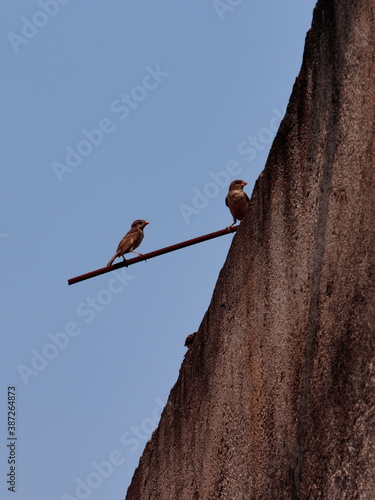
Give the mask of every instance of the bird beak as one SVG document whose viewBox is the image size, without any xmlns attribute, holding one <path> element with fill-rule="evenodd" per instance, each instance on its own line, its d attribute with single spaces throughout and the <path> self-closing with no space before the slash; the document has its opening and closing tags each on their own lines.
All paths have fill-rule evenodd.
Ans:
<svg viewBox="0 0 375 500">
<path fill-rule="evenodd" d="M 247 182 L 243 181 L 242 184 L 242 186 L 246 186 L 247 184 Z"/>
<path fill-rule="evenodd" d="M 146 225 L 150 223 L 146 221 L 145 221 Z"/>
</svg>

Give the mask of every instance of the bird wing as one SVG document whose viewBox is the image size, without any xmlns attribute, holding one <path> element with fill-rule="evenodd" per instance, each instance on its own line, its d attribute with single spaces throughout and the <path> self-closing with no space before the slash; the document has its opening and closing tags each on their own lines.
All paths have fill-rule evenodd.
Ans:
<svg viewBox="0 0 375 500">
<path fill-rule="evenodd" d="M 142 231 L 138 228 L 132 228 L 123 238 L 120 242 L 117 249 L 117 254 L 122 255 L 137 247 L 140 243 L 142 239 Z"/>
</svg>

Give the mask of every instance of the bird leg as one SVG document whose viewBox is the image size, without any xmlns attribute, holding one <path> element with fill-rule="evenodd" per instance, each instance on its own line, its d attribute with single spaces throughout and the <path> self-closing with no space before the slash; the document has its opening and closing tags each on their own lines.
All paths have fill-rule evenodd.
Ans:
<svg viewBox="0 0 375 500">
<path fill-rule="evenodd" d="M 137 254 L 139 256 L 143 256 L 143 254 L 133 251 L 130 252 Z M 143 261 L 147 263 L 147 260 L 146 259 Z"/>
<path fill-rule="evenodd" d="M 230 226 L 229 226 L 225 228 L 229 231 L 236 223 L 237 221 L 235 218 L 234 221 Z"/>
</svg>

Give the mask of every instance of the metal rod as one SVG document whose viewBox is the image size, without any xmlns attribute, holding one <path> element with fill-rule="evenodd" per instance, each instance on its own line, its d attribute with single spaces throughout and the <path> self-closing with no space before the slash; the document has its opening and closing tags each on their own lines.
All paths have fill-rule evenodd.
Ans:
<svg viewBox="0 0 375 500">
<path fill-rule="evenodd" d="M 121 262 L 108 267 L 106 267 L 72 278 L 68 280 L 68 286 L 109 272 L 123 267 L 127 267 L 133 264 L 146 260 L 186 247 L 212 239 L 234 232 L 238 229 L 239 226 L 233 226 L 216 232 L 205 235 L 189 240 L 170 246 Z"/>
</svg>

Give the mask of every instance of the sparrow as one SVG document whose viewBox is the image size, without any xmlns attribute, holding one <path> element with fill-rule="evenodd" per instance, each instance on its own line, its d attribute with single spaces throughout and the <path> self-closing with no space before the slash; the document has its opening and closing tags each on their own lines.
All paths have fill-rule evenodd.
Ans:
<svg viewBox="0 0 375 500">
<path fill-rule="evenodd" d="M 248 195 L 242 189 L 248 184 L 242 180 L 235 180 L 230 184 L 228 193 L 225 199 L 225 202 L 229 209 L 233 217 L 234 222 L 229 227 L 235 225 L 237 220 L 241 221 L 244 217 L 246 213 L 248 207 L 249 201 Z"/>
<path fill-rule="evenodd" d="M 190 349 L 193 343 L 195 336 L 197 332 L 195 332 L 187 336 L 186 340 L 184 345 L 189 349 Z"/>
<path fill-rule="evenodd" d="M 134 252 L 134 249 L 138 247 L 142 241 L 144 236 L 144 227 L 150 223 L 144 220 L 136 220 L 131 224 L 131 228 L 122 239 L 119 244 L 116 252 L 114 256 L 110 260 L 107 265 L 107 267 L 111 266 L 114 260 L 118 257 L 122 257 L 125 262 L 124 254 L 131 252 L 139 255 L 143 255 L 137 252 Z"/>
</svg>

